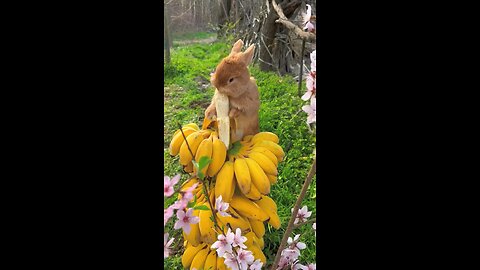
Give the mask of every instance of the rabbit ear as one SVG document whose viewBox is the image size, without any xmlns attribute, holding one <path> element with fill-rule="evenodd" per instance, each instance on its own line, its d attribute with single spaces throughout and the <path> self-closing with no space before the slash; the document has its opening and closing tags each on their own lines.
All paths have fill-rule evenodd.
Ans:
<svg viewBox="0 0 480 270">
<path fill-rule="evenodd" d="M 243 42 L 240 38 L 233 46 L 232 50 L 231 51 L 230 55 L 234 55 L 233 54 L 241 52 L 241 49 L 243 45 Z"/>
<path fill-rule="evenodd" d="M 253 43 L 252 45 L 248 47 L 242 55 L 242 59 L 243 61 L 247 66 L 252 62 L 254 54 L 255 46 Z"/>
</svg>

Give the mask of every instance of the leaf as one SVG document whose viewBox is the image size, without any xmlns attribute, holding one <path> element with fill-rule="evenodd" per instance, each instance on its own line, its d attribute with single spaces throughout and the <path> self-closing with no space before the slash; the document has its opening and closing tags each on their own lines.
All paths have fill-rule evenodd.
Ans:
<svg viewBox="0 0 480 270">
<path fill-rule="evenodd" d="M 189 202 L 187 205 L 187 208 L 192 208 L 196 203 L 197 197 L 198 196 L 194 195 L 194 201 L 193 202 Z"/>
<path fill-rule="evenodd" d="M 206 211 L 211 210 L 205 205 L 201 205 L 193 207 L 194 210 L 204 210 Z"/>
<path fill-rule="evenodd" d="M 210 164 L 211 160 L 210 158 L 206 156 L 202 156 L 199 161 L 198 163 L 199 171 L 200 171 L 204 168 L 209 164 Z"/>
</svg>

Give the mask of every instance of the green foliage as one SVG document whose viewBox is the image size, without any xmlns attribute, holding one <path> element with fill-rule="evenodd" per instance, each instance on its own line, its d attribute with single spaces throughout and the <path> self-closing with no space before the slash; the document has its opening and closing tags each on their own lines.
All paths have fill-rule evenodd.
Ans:
<svg viewBox="0 0 480 270">
<path fill-rule="evenodd" d="M 200 210 L 209 211 L 210 209 L 205 205 L 199 205 L 201 206 L 196 206 L 192 208 L 195 210 Z"/>
<path fill-rule="evenodd" d="M 216 33 L 204 32 L 188 32 L 184 33 L 173 33 L 173 40 L 176 41 L 182 41 L 196 39 L 205 39 L 213 37 L 217 36 L 216 35 Z"/>
<path fill-rule="evenodd" d="M 307 115 L 300 108 L 307 103 L 297 96 L 298 86 L 294 79 L 290 76 L 279 77 L 276 73 L 262 71 L 256 67 L 250 67 L 251 76 L 255 77 L 259 89 L 261 105 L 259 114 L 260 130 L 273 132 L 278 135 L 282 147 L 287 155 L 279 165 L 278 182 L 272 186 L 270 196 L 275 200 L 282 225 L 280 229 L 276 230 L 267 224 L 266 231 L 264 252 L 270 264 L 273 261 L 291 215 L 291 209 L 299 196 L 304 182 L 313 161 L 316 138 L 310 131 L 306 123 Z M 214 89 L 210 86 L 203 91 L 198 82 L 199 78 L 208 83 L 211 73 L 222 58 L 228 55 L 232 42 L 227 44 L 218 42 L 213 44 L 194 44 L 172 50 L 172 66 L 165 69 L 165 108 L 164 139 L 165 175 L 173 176 L 181 172 L 182 168 L 178 163 L 178 157 L 171 157 L 168 153 L 168 146 L 174 133 L 178 128 L 178 123 L 183 125 L 194 122 L 200 126 L 203 121 L 204 111 L 210 102 Z M 301 252 L 300 263 L 304 264 L 315 262 L 315 238 L 312 228 L 312 222 L 294 230 L 292 237 L 296 234 L 301 234 L 300 240 L 306 244 L 308 248 Z M 315 194 L 316 188 L 316 178 L 315 176 L 301 205 L 307 206 L 309 211 L 313 211 L 312 217 L 316 216 Z M 173 266 L 173 269 L 181 269 L 181 263 L 175 264 L 178 258 L 168 258 L 164 266 Z M 175 241 L 181 242 L 181 233 Z M 187 175 L 183 175 L 181 179 L 186 179 Z M 177 255 L 182 255 L 181 250 Z"/>
</svg>

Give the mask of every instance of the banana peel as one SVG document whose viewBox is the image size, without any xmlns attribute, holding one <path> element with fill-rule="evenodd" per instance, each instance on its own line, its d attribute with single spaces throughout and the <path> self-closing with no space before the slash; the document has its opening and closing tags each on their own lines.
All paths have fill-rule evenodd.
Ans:
<svg viewBox="0 0 480 270">
<path fill-rule="evenodd" d="M 217 115 L 218 129 L 219 138 L 226 146 L 229 150 L 230 142 L 230 129 L 229 106 L 229 100 L 227 95 L 217 92 L 215 103 Z"/>
</svg>

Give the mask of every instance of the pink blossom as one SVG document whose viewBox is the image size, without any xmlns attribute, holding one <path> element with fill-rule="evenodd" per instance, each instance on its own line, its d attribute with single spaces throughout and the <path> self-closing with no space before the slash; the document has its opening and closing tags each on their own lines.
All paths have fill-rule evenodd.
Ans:
<svg viewBox="0 0 480 270">
<path fill-rule="evenodd" d="M 313 97 L 311 99 L 311 103 L 312 104 L 303 106 L 302 109 L 304 111 L 308 114 L 307 120 L 307 124 L 310 124 L 316 122 L 316 99 L 317 98 Z"/>
<path fill-rule="evenodd" d="M 302 13 L 303 21 L 302 25 L 306 25 L 309 21 L 310 23 L 311 17 L 311 12 L 312 10 L 310 5 L 308 4 L 306 4 L 306 9 L 307 7 L 306 13 Z M 304 27 L 304 30 L 306 30 L 306 27 Z"/>
<path fill-rule="evenodd" d="M 217 254 L 219 257 L 223 257 L 226 252 L 230 253 L 234 252 L 232 250 L 232 244 L 234 240 L 234 234 L 232 233 L 230 229 L 229 228 L 225 237 L 223 234 L 219 234 L 217 238 L 218 240 L 211 245 L 211 249 L 217 249 Z"/>
<path fill-rule="evenodd" d="M 316 236 L 316 223 L 313 223 L 312 228 L 314 229 L 315 233 L 315 238 Z"/>
<path fill-rule="evenodd" d="M 286 248 L 281 252 L 281 255 L 283 258 L 284 256 L 287 261 L 287 262 L 291 263 L 293 262 L 299 257 L 300 253 L 298 249 L 294 249 Z"/>
<path fill-rule="evenodd" d="M 304 28 L 304 30 L 307 30 L 309 32 L 313 32 L 314 28 L 315 28 L 313 24 L 309 21 L 310 22 L 307 22 Z"/>
<path fill-rule="evenodd" d="M 166 197 L 170 197 L 174 192 L 174 186 L 180 179 L 180 175 L 178 174 L 171 179 L 167 176 L 164 176 L 164 196 Z"/>
<path fill-rule="evenodd" d="M 309 213 L 307 205 L 302 207 L 302 208 L 298 210 L 296 220 L 295 218 L 294 224 L 298 224 L 300 222 L 306 222 L 308 217 L 310 217 L 312 213 L 311 210 Z M 291 211 L 293 212 L 293 208 Z"/>
<path fill-rule="evenodd" d="M 182 210 L 178 210 L 177 212 L 177 216 L 178 220 L 174 225 L 174 229 L 177 229 L 182 228 L 185 233 L 189 234 L 191 227 L 190 229 L 190 224 L 195 224 L 199 222 L 199 217 L 195 216 L 193 216 L 193 208 L 189 208 L 186 213 Z"/>
<path fill-rule="evenodd" d="M 253 264 L 252 263 L 249 269 L 252 270 L 261 270 L 261 268 L 263 265 L 263 263 L 262 263 L 259 259 L 255 260 Z"/>
<path fill-rule="evenodd" d="M 230 253 L 225 253 L 225 255 L 223 257 L 225 258 L 224 263 L 225 265 L 233 270 L 239 270 L 237 261 L 237 257 Z"/>
<path fill-rule="evenodd" d="M 222 202 L 222 195 L 221 195 L 216 199 L 215 204 L 215 208 L 221 216 L 226 217 L 230 217 L 231 215 L 225 212 L 228 208 L 230 203 Z"/>
<path fill-rule="evenodd" d="M 310 54 L 311 64 L 311 70 L 312 72 L 316 72 L 316 50 L 315 50 Z"/>
<path fill-rule="evenodd" d="M 310 270 L 316 270 L 316 263 L 313 263 L 309 264 L 307 269 Z"/>
<path fill-rule="evenodd" d="M 170 251 L 170 247 L 173 242 L 175 238 L 173 238 L 168 241 L 169 234 L 167 233 L 165 233 L 164 236 L 164 258 L 166 258 L 170 255 L 171 249 Z"/>
<path fill-rule="evenodd" d="M 198 183 L 196 183 L 184 191 L 182 191 L 180 192 L 181 196 L 181 199 L 176 201 L 172 206 L 175 209 L 185 209 L 190 201 L 193 199 L 194 195 L 193 196 L 193 191 L 198 185 Z"/>
<path fill-rule="evenodd" d="M 174 207 L 170 206 L 166 209 L 164 209 L 164 227 L 168 221 L 173 215 L 173 208 Z"/>
<path fill-rule="evenodd" d="M 233 242 L 233 247 L 235 247 L 237 246 L 241 248 L 247 249 L 247 248 L 243 243 L 247 241 L 247 239 L 246 237 L 241 235 L 241 229 L 237 227 Z"/>
<path fill-rule="evenodd" d="M 307 100 L 311 98 L 311 97 L 315 97 L 316 93 L 316 84 L 315 75 L 312 71 L 312 73 L 310 73 L 306 80 L 307 92 L 300 98 L 303 100 Z"/>
<path fill-rule="evenodd" d="M 240 249 L 238 249 L 237 252 L 237 260 L 240 265 L 241 269 L 247 269 L 249 264 L 253 263 L 254 259 L 254 256 L 253 256 L 251 251 Z"/>
<path fill-rule="evenodd" d="M 306 248 L 306 244 L 303 243 L 298 241 L 300 235 L 295 235 L 295 236 L 292 242 L 292 238 L 290 236 L 287 240 L 288 245 L 289 244 L 291 248 L 295 249 L 295 247 L 299 251 Z"/>
<path fill-rule="evenodd" d="M 282 256 L 281 256 L 276 270 L 280 270 L 287 266 L 289 264 L 289 260 L 285 257 L 284 257 L 282 253 Z M 282 252 L 283 254 L 283 251 Z"/>
</svg>

